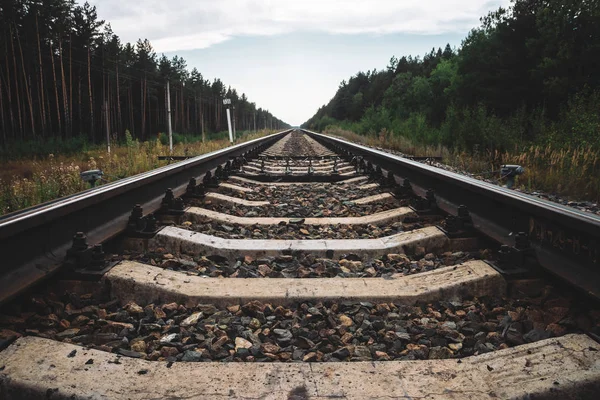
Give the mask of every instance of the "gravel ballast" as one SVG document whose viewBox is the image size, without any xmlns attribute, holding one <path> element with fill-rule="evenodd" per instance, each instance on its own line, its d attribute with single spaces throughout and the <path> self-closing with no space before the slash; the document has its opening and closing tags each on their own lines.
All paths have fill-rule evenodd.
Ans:
<svg viewBox="0 0 600 400">
<path fill-rule="evenodd" d="M 176 303 L 140 305 L 134 303 L 122 304 L 104 299 L 101 295 L 50 292 L 43 296 L 36 296 L 21 307 L 14 307 L 0 316 L 1 336 L 4 347 L 21 335 L 39 336 L 141 359 L 190 362 L 207 361 L 267 362 L 302 362 L 413 360 L 455 358 L 476 355 L 574 332 L 591 332 L 600 335 L 599 310 L 588 310 L 560 291 L 536 281 L 513 287 L 513 296 L 507 299 L 491 298 L 474 298 L 450 302 L 443 301 L 407 306 L 390 303 L 349 302 L 303 303 L 285 307 L 254 302 L 222 308 L 209 304 L 186 307 Z"/>
</svg>

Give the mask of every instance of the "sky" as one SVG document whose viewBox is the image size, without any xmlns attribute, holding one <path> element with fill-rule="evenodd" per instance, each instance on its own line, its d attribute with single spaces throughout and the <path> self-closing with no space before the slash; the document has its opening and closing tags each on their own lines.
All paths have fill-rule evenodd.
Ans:
<svg viewBox="0 0 600 400">
<path fill-rule="evenodd" d="M 217 0 L 147 0 L 136 2 L 125 0 L 87 0 L 97 8 L 99 18 L 107 21 L 123 42 L 136 42 L 138 38 L 149 38 L 158 56 L 163 53 L 170 58 L 176 54 L 186 59 L 189 70 L 196 67 L 206 79 L 218 78 L 279 118 L 294 126 L 302 124 L 332 98 L 341 82 L 361 71 L 385 68 L 392 56 L 399 58 L 404 55 L 422 56 L 433 48 L 444 47 L 447 43 L 457 49 L 470 30 L 479 25 L 479 18 L 501 6 L 508 6 L 509 0 Z"/>
</svg>

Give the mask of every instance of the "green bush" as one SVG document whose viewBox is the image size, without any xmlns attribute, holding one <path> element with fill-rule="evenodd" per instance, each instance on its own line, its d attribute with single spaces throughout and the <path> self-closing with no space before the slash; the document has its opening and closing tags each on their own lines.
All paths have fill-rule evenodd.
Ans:
<svg viewBox="0 0 600 400">
<path fill-rule="evenodd" d="M 95 146 L 89 144 L 87 137 L 84 134 L 67 139 L 57 138 L 41 138 L 34 140 L 21 141 L 9 143 L 0 147 L 0 160 L 4 161 L 25 158 L 44 158 L 51 154 L 62 154 L 69 155 L 87 151 Z"/>
</svg>

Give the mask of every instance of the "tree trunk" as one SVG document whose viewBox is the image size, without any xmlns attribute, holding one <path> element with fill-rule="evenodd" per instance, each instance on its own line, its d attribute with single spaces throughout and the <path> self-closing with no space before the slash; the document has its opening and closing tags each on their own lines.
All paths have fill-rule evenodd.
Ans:
<svg viewBox="0 0 600 400">
<path fill-rule="evenodd" d="M 53 118 L 51 110 L 52 110 L 51 99 L 52 99 L 51 92 L 51 85 L 49 84 L 45 84 L 44 86 L 45 92 L 43 97 L 42 99 L 43 101 L 45 97 L 45 107 L 47 111 L 47 122 L 50 135 L 53 135 L 54 129 L 52 118 Z"/>
<path fill-rule="evenodd" d="M 43 75 L 44 77 L 44 72 L 41 55 L 41 49 L 39 29 L 38 22 L 38 17 L 36 13 L 36 28 L 38 51 L 39 72 L 40 84 L 40 103 L 41 121 L 42 135 L 45 135 L 46 131 L 46 113 L 44 99 L 44 82 Z"/>
<path fill-rule="evenodd" d="M 219 115 L 218 110 L 219 112 L 218 105 L 218 100 L 219 99 L 215 98 L 215 118 L 214 125 L 216 130 L 218 131 L 219 129 Z"/>
<path fill-rule="evenodd" d="M 197 95 L 195 92 L 194 97 L 194 117 L 193 115 L 194 123 L 194 134 L 197 135 L 199 131 L 199 117 L 198 106 Z"/>
<path fill-rule="evenodd" d="M 6 81 L 8 108 L 11 126 L 11 131 L 14 139 L 15 133 L 15 125 L 13 109 L 12 104 L 12 98 L 10 82 L 10 71 L 8 57 L 8 44 L 6 44 L 6 59 L 5 57 L 6 65 L 6 73 L 7 71 Z"/>
<path fill-rule="evenodd" d="M 91 59 L 90 50 L 88 44 L 87 54 L 87 58 L 88 64 L 87 62 L 88 76 L 89 99 L 90 119 L 90 135 L 92 142 L 95 142 L 94 127 L 93 101 L 91 81 Z"/>
<path fill-rule="evenodd" d="M 190 133 L 192 129 L 191 125 L 190 116 L 190 98 L 184 96 L 184 101 L 186 113 L 186 119 L 185 117 L 186 125 L 186 132 L 189 133 Z"/>
<path fill-rule="evenodd" d="M 145 80 L 145 90 L 146 106 L 146 110 L 148 113 L 147 131 L 146 138 L 151 137 L 153 130 L 152 119 L 150 113 L 151 115 L 151 105 L 150 98 L 148 95 L 148 91 L 147 80 Z"/>
<path fill-rule="evenodd" d="M 67 93 L 65 76 L 64 71 L 62 48 L 62 39 L 59 43 L 60 62 L 61 76 L 61 81 L 63 100 L 63 109 L 65 125 L 65 136 L 70 137 L 71 135 L 71 129 L 70 124 L 71 126 L 70 115 L 68 105 Z"/>
<path fill-rule="evenodd" d="M 103 43 L 101 54 L 102 70 L 101 75 L 102 73 L 102 105 L 107 109 L 103 112 L 108 113 L 108 110 L 106 106 L 107 96 L 106 84 L 105 79 L 106 72 L 104 61 L 104 45 Z M 104 121 L 105 117 L 100 119 Z M 102 123 L 100 126 L 102 132 Z"/>
<path fill-rule="evenodd" d="M 3 135 L 3 144 L 6 144 L 7 141 L 6 136 L 6 129 L 4 115 L 3 101 L 2 84 L 2 78 L 0 75 L 0 115 L 1 127 Z"/>
<path fill-rule="evenodd" d="M 131 135 L 133 136 L 135 132 L 135 127 L 133 113 L 133 97 L 131 85 L 128 90 L 129 94 L 129 111 L 130 117 Z"/>
<path fill-rule="evenodd" d="M 121 113 L 120 96 L 119 75 L 118 61 L 116 64 L 116 90 L 117 112 L 117 131 L 120 132 L 122 131 L 122 122 L 121 117 L 122 119 Z"/>
<path fill-rule="evenodd" d="M 180 111 L 181 115 L 182 127 L 181 128 L 183 132 L 186 132 L 187 126 L 186 128 L 185 111 L 184 97 L 183 94 L 184 88 L 183 83 L 182 83 L 180 91 Z"/>
<path fill-rule="evenodd" d="M 206 141 L 205 131 L 204 126 L 204 114 L 202 102 L 202 93 L 200 96 L 199 106 L 200 108 L 200 114 L 201 128 L 202 142 L 205 143 Z"/>
<path fill-rule="evenodd" d="M 112 122 L 111 125 L 114 131 L 110 132 L 112 139 L 117 139 L 116 131 L 118 130 L 118 125 L 116 107 L 114 99 L 114 95 L 115 89 L 111 84 L 110 74 L 108 80 L 108 90 L 109 88 L 108 98 L 110 114 L 109 115 Z"/>
<path fill-rule="evenodd" d="M 145 131 L 146 126 L 145 125 L 146 121 L 145 116 L 146 109 L 145 108 L 146 104 L 145 97 L 145 79 L 141 81 L 141 96 L 142 116 L 142 126 L 140 134 L 142 140 L 144 139 L 146 134 Z"/>
<path fill-rule="evenodd" d="M 52 72 L 54 85 L 55 97 L 55 103 L 57 112 L 56 115 L 57 115 L 58 127 L 59 133 L 62 133 L 62 124 L 61 120 L 58 90 L 56 79 L 56 75 L 54 57 L 52 49 L 52 44 L 50 41 L 50 47 L 49 45 L 50 50 L 52 65 Z"/>
<path fill-rule="evenodd" d="M 177 92 L 176 94 L 176 101 L 178 114 L 179 116 L 180 126 L 179 128 L 181 132 L 185 132 L 185 124 L 184 115 L 183 104 L 181 100 L 182 98 L 182 92 L 183 86 L 180 86 L 180 90 L 177 96 Z"/>
<path fill-rule="evenodd" d="M 172 112 L 171 114 L 173 117 L 173 128 L 177 133 L 179 130 L 179 125 L 178 127 L 179 119 L 179 115 L 177 111 L 177 102 L 176 100 L 173 104 Z M 171 93 L 169 93 L 169 96 L 174 98 L 177 99 L 177 89 L 176 85 L 173 85 L 173 96 L 171 96 Z"/>
<path fill-rule="evenodd" d="M 12 35 L 12 27 L 10 27 L 10 37 L 13 60 L 14 69 L 13 71 L 15 75 L 14 79 L 15 85 L 15 93 L 17 104 L 18 115 L 19 127 L 19 131 L 22 138 L 23 136 L 23 123 L 21 111 L 21 106 L 19 93 L 19 89 L 17 71 L 17 66 L 14 45 L 14 41 Z"/>
<path fill-rule="evenodd" d="M 73 92 L 72 69 L 72 38 L 69 34 L 69 109 L 70 113 L 69 118 L 69 135 L 72 136 L 73 130 L 73 113 L 72 115 L 73 109 Z"/>
<path fill-rule="evenodd" d="M 33 104 L 32 97 L 27 77 L 24 60 L 20 37 L 16 29 L 16 32 L 19 48 L 23 74 L 25 89 L 26 98 L 28 102 L 30 114 L 31 132 L 32 136 L 35 137 L 35 126 Z"/>
<path fill-rule="evenodd" d="M 78 79 L 78 130 L 81 135 L 82 131 L 82 81 L 81 66 L 77 69 L 79 70 Z"/>
</svg>

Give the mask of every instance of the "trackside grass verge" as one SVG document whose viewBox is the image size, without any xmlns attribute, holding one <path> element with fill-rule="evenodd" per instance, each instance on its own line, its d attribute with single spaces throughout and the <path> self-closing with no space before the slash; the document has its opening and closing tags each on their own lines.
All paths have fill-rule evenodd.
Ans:
<svg viewBox="0 0 600 400">
<path fill-rule="evenodd" d="M 125 143 L 112 146 L 110 155 L 104 147 L 98 147 L 70 155 L 58 155 L 50 154 L 43 159 L 6 161 L 0 167 L 0 215 L 2 215 L 61 197 L 73 194 L 88 188 L 89 184 L 82 181 L 80 172 L 97 168 L 104 172 L 104 183 L 113 181 L 151 170 L 167 164 L 167 161 L 158 161 L 158 155 L 169 155 L 169 148 L 160 137 L 153 141 L 140 142 L 128 136 Z M 185 155 L 194 156 L 218 150 L 228 146 L 230 141 L 224 139 L 175 144 L 173 154 L 181 156 Z M 271 131 L 243 134 L 238 142 L 248 141 L 272 133 Z"/>
<path fill-rule="evenodd" d="M 596 202 L 600 201 L 600 151 L 591 148 L 573 147 L 559 147 L 537 145 L 519 146 L 507 151 L 492 151 L 468 152 L 453 150 L 443 146 L 429 146 L 417 144 L 405 137 L 397 135 L 384 129 L 377 135 L 361 135 L 333 126 L 328 126 L 323 133 L 335 136 L 368 146 L 384 148 L 415 156 L 441 156 L 444 164 L 486 179 L 496 179 L 500 176 L 497 172 L 502 164 L 517 164 L 525 167 L 525 174 L 518 178 L 518 189 L 529 191 L 539 191 L 573 200 L 586 200 Z"/>
</svg>

